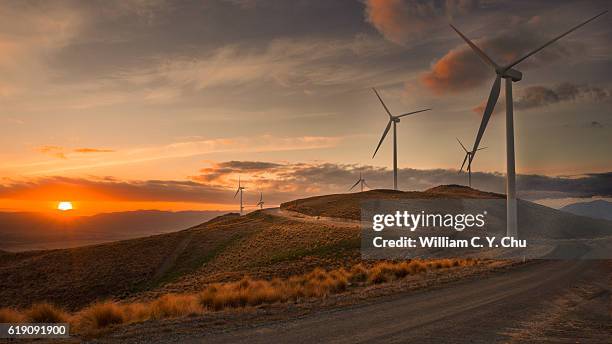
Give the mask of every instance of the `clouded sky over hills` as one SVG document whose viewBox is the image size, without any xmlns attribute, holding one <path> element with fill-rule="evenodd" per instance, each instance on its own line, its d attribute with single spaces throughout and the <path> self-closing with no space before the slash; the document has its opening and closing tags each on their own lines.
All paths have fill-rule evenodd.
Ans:
<svg viewBox="0 0 612 344">
<path fill-rule="evenodd" d="M 225 195 L 241 173 L 251 191 L 262 189 L 280 199 L 335 190 L 354 174 L 325 174 L 329 165 L 346 172 L 359 165 L 368 165 L 374 180 L 391 165 L 391 145 L 386 142 L 374 161 L 370 158 L 387 118 L 369 87 L 377 86 L 393 112 L 409 111 L 431 106 L 434 111 L 405 118 L 399 126 L 399 163 L 406 171 L 425 170 L 430 181 L 438 170 L 458 168 L 463 157 L 454 137 L 472 143 L 493 75 L 448 26 L 452 22 L 500 62 L 511 60 L 581 21 L 609 8 L 607 1 L 277 1 L 237 0 L 231 1 L 28 1 L 4 3 L 0 8 L 0 115 L 1 165 L 0 208 L 36 210 L 59 197 L 79 200 L 89 209 L 123 210 L 137 208 L 191 209 L 214 208 L 232 202 Z M 522 174 L 579 175 L 612 171 L 608 150 L 612 143 L 611 94 L 612 30 L 609 14 L 575 32 L 520 66 L 525 78 L 515 85 L 517 169 Z M 505 170 L 503 111 L 495 114 L 482 143 L 490 148 L 478 156 L 473 168 L 490 173 Z M 424 183 L 404 181 L 404 188 L 421 187 Z M 228 173 L 229 162 L 243 162 Z M 379 188 L 391 179 L 380 177 Z"/>
</svg>

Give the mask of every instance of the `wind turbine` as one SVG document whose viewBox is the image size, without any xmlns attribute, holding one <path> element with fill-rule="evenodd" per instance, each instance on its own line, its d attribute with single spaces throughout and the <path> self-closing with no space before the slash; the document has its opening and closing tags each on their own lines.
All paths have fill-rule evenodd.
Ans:
<svg viewBox="0 0 612 344">
<path fill-rule="evenodd" d="M 239 181 L 237 190 L 234 196 L 234 200 L 239 193 L 240 195 L 240 213 L 242 216 L 243 210 L 243 190 L 246 189 L 242 186 L 241 185 L 241 181 L 239 176 Z"/>
<path fill-rule="evenodd" d="M 430 110 L 432 109 L 428 109 L 420 110 L 403 114 L 397 116 L 393 116 L 387 107 L 378 93 L 375 88 L 372 88 L 382 105 L 389 117 L 389 121 L 386 127 L 375 151 L 372 157 L 372 159 L 374 158 L 381 145 L 390 129 L 390 128 L 393 123 L 393 166 L 394 186 L 394 190 L 397 190 L 397 144 L 396 125 L 400 122 L 400 118 L 406 116 Z"/>
<path fill-rule="evenodd" d="M 263 199 L 263 194 L 264 193 L 260 192 L 260 197 L 259 202 L 255 205 L 260 207 L 260 209 L 263 209 L 264 202 Z"/>
<path fill-rule="evenodd" d="M 472 162 L 489 120 L 499 97 L 501 85 L 501 79 L 505 78 L 506 102 L 506 142 L 507 164 L 506 192 L 507 194 L 507 236 L 516 237 L 518 233 L 517 228 L 517 204 L 516 195 L 515 172 L 514 134 L 513 121 L 513 109 L 512 82 L 516 82 L 522 80 L 522 73 L 513 67 L 556 41 L 597 18 L 608 11 L 604 11 L 558 36 L 513 62 L 505 66 L 501 66 L 497 64 L 487 55 L 456 28 L 452 25 L 450 25 L 482 60 L 495 70 L 496 76 L 483 115 L 481 123 L 469 159 L 470 163 Z"/>
<path fill-rule="evenodd" d="M 458 142 L 462 148 L 465 152 L 465 157 L 463 161 L 460 169 L 459 172 L 460 174 L 462 172 L 466 162 L 467 161 L 469 157 L 473 155 L 472 152 L 468 151 L 467 149 L 458 138 L 456 138 Z M 470 188 L 471 186 L 471 160 L 468 164 L 467 168 L 468 174 L 468 184 Z M 481 148 L 476 149 L 478 150 L 483 150 L 487 148 L 488 147 L 483 147 Z"/>
<path fill-rule="evenodd" d="M 350 191 L 356 187 L 356 186 L 360 184 L 361 193 L 362 191 L 363 193 L 364 185 L 368 187 L 369 187 L 366 182 L 364 178 L 362 178 L 362 173 L 360 172 L 359 178 L 357 181 L 349 190 Z"/>
</svg>

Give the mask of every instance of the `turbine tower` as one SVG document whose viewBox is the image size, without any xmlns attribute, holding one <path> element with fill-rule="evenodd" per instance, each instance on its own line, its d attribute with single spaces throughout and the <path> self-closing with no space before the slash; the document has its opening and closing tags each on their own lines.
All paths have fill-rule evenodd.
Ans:
<svg viewBox="0 0 612 344">
<path fill-rule="evenodd" d="M 363 191 L 365 186 L 369 187 L 366 182 L 364 178 L 362 178 L 362 173 L 360 172 L 359 178 L 357 181 L 349 190 L 350 191 L 356 187 L 356 186 L 360 184 L 360 187 L 362 193 Z"/>
<path fill-rule="evenodd" d="M 465 156 L 460 169 L 458 173 L 462 172 L 466 162 L 467 161 L 469 157 L 473 155 L 472 152 L 468 151 L 467 149 L 458 138 L 456 138 L 458 142 L 464 151 L 465 152 Z M 468 164 L 467 168 L 468 174 L 468 184 L 471 189 L 471 160 Z M 478 150 L 483 150 L 487 148 L 488 147 L 483 147 L 481 148 L 476 149 Z"/>
<path fill-rule="evenodd" d="M 389 120 L 387 125 L 380 140 L 376 149 L 372 157 L 372 159 L 374 158 L 381 145 L 390 129 L 393 123 L 393 169 L 394 183 L 393 189 L 397 191 L 397 142 L 396 125 L 400 122 L 400 118 L 406 116 L 430 110 L 432 109 L 428 109 L 420 110 L 403 114 L 397 116 L 393 116 L 382 99 L 378 93 L 374 87 L 373 90 L 380 101 L 382 105 L 389 117 Z"/>
<path fill-rule="evenodd" d="M 492 67 L 496 74 L 496 77 L 489 95 L 480 126 L 469 159 L 470 163 L 472 162 L 489 120 L 499 97 L 501 85 L 501 79 L 505 78 L 506 104 L 506 144 L 507 166 L 506 191 L 507 195 L 507 236 L 516 237 L 518 233 L 517 226 L 517 208 L 515 174 L 515 164 L 513 114 L 512 82 L 516 82 L 522 80 L 522 73 L 513 68 L 521 62 L 565 36 L 608 12 L 605 11 L 572 28 L 511 63 L 505 66 L 501 66 L 496 63 L 471 41 L 452 25 L 451 26 L 457 33 L 485 63 Z"/>
<path fill-rule="evenodd" d="M 246 189 L 242 186 L 241 185 L 241 181 L 239 176 L 239 181 L 237 190 L 234 196 L 234 200 L 239 193 L 240 195 L 240 215 L 242 215 L 243 211 L 243 190 Z"/>
<path fill-rule="evenodd" d="M 257 207 L 258 205 L 260 209 L 263 209 L 264 202 L 263 199 L 263 194 L 264 193 L 260 192 L 260 197 L 259 201 L 256 205 Z"/>
</svg>

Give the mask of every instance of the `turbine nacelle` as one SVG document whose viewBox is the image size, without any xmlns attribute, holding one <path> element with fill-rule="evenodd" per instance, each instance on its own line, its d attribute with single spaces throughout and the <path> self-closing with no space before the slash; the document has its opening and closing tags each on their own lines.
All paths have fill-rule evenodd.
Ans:
<svg viewBox="0 0 612 344">
<path fill-rule="evenodd" d="M 522 72 L 512 68 L 496 68 L 496 74 L 503 78 L 509 78 L 514 82 L 521 81 L 523 76 Z"/>
</svg>

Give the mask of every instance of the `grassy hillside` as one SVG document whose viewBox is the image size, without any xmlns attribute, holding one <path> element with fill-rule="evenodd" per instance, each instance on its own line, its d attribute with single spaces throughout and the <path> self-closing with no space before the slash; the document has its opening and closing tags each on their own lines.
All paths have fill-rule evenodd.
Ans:
<svg viewBox="0 0 612 344">
<path fill-rule="evenodd" d="M 299 222 L 290 221 L 255 212 L 242 217 L 232 214 L 220 217 L 198 226 L 179 232 L 79 248 L 4 254 L 0 262 L 0 306 L 26 306 L 34 302 L 47 301 L 72 309 L 78 308 L 97 300 L 111 298 L 120 299 L 130 297 L 169 285 L 165 288 L 200 289 L 202 283 L 213 281 L 239 279 L 245 274 L 267 277 L 310 269 L 321 264 L 317 257 L 336 256 L 349 247 L 353 254 L 342 258 L 355 257 L 359 246 L 357 230 L 312 226 Z"/>
<path fill-rule="evenodd" d="M 362 201 L 374 199 L 381 200 L 394 200 L 465 199 L 488 199 L 505 200 L 505 195 L 480 191 L 468 187 L 456 185 L 443 185 L 420 192 L 407 192 L 388 190 L 373 190 L 360 193 L 327 195 L 297 200 L 281 204 L 281 209 L 297 212 L 313 216 L 337 217 L 360 221 L 361 217 L 360 209 Z M 522 233 L 523 238 L 567 239 L 582 238 L 596 238 L 612 235 L 612 221 L 593 219 L 564 212 L 523 200 L 519 200 L 518 207 L 519 228 L 525 229 Z M 505 229 L 505 225 L 499 225 L 505 223 L 506 213 L 505 202 L 495 202 L 489 210 L 488 222 L 497 224 L 494 228 Z"/>
<path fill-rule="evenodd" d="M 465 198 L 500 199 L 506 197 L 499 194 L 484 192 L 463 186 L 455 185 L 447 185 L 433 188 L 422 192 L 416 191 L 409 191 L 409 192 L 389 190 L 372 190 L 358 193 L 346 194 L 339 194 L 327 195 L 295 200 L 281 204 L 281 209 L 294 211 L 313 216 L 337 217 L 357 220 L 361 219 L 360 209 L 362 201 L 371 199 L 388 200 L 413 199 L 456 199 Z"/>
<path fill-rule="evenodd" d="M 203 262 L 229 241 L 238 236 L 245 236 L 250 228 L 237 223 L 229 228 L 223 226 L 223 221 L 217 221 L 209 225 L 203 225 L 189 230 L 111 243 L 78 248 L 5 254 L 0 261 L 0 306 L 22 306 L 38 301 L 48 301 L 72 308 L 82 306 L 94 300 L 109 297 L 123 297 L 137 292 L 155 287 L 165 279 L 170 272 L 179 273 L 193 269 L 192 265 Z M 186 249 L 191 250 L 201 261 L 195 262 L 179 253 L 175 264 L 170 264 L 164 272 L 159 269 L 165 264 L 186 241 L 191 243 Z"/>
</svg>

